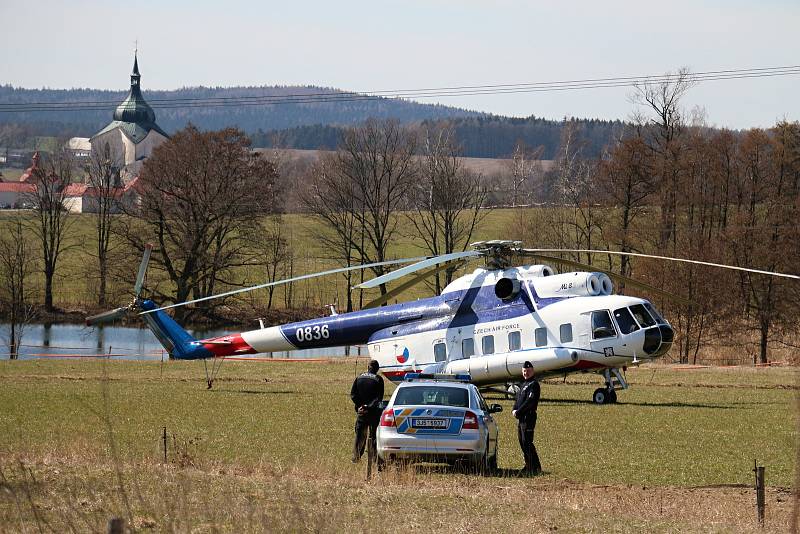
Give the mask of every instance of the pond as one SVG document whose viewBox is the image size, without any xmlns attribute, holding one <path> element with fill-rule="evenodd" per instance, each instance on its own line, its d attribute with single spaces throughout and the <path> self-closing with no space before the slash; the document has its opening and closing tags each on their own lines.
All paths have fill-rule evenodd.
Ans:
<svg viewBox="0 0 800 534">
<path fill-rule="evenodd" d="M 91 327 L 75 324 L 30 324 L 25 326 L 19 353 L 19 359 L 44 358 L 91 358 L 106 357 L 112 359 L 135 360 L 159 360 L 168 357 L 163 348 L 149 329 L 117 326 Z M 367 355 L 367 348 L 362 346 L 354 346 L 277 352 L 253 355 L 260 358 L 267 357 L 287 359 L 292 358 L 308 359 L 312 358 L 339 357 L 347 355 Z M 0 359 L 9 359 L 9 324 L 0 322 Z M 231 329 L 194 330 L 188 329 L 189 333 L 199 339 L 207 338 L 233 332 Z"/>
</svg>

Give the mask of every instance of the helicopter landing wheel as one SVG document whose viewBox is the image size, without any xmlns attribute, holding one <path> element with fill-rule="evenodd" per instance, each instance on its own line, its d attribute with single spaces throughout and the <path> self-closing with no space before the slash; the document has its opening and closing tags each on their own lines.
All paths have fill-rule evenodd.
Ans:
<svg viewBox="0 0 800 534">
<path fill-rule="evenodd" d="M 615 403 L 617 399 L 616 393 L 614 389 L 604 388 L 599 388 L 595 390 L 592 400 L 596 404 L 601 405 L 606 404 Z"/>
</svg>

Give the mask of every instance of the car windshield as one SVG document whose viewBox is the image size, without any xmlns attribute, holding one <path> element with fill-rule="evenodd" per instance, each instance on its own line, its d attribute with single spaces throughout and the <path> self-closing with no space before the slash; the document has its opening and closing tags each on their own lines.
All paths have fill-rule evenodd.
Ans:
<svg viewBox="0 0 800 534">
<path fill-rule="evenodd" d="M 468 389 L 435 385 L 399 388 L 394 403 L 396 405 L 437 405 L 459 407 L 469 407 Z"/>
</svg>

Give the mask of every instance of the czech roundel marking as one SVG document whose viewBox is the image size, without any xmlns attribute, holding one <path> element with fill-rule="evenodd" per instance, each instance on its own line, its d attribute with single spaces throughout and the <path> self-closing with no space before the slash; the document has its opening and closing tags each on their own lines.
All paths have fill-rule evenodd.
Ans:
<svg viewBox="0 0 800 534">
<path fill-rule="evenodd" d="M 402 354 L 397 355 L 396 358 L 399 363 L 405 363 L 408 359 L 410 354 L 408 349 L 407 347 L 403 350 Z"/>
</svg>

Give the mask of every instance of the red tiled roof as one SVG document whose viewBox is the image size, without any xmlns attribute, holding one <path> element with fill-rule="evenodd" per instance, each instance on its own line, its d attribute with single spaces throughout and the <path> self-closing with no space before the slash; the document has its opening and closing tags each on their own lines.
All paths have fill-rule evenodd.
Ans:
<svg viewBox="0 0 800 534">
<path fill-rule="evenodd" d="M 65 197 L 74 197 L 83 196 L 86 191 L 89 187 L 87 184 L 75 183 L 71 183 L 65 188 L 63 193 Z"/>
<path fill-rule="evenodd" d="M 22 182 L 0 182 L 0 192 L 32 193 L 36 191 L 36 185 L 34 184 Z"/>
</svg>

